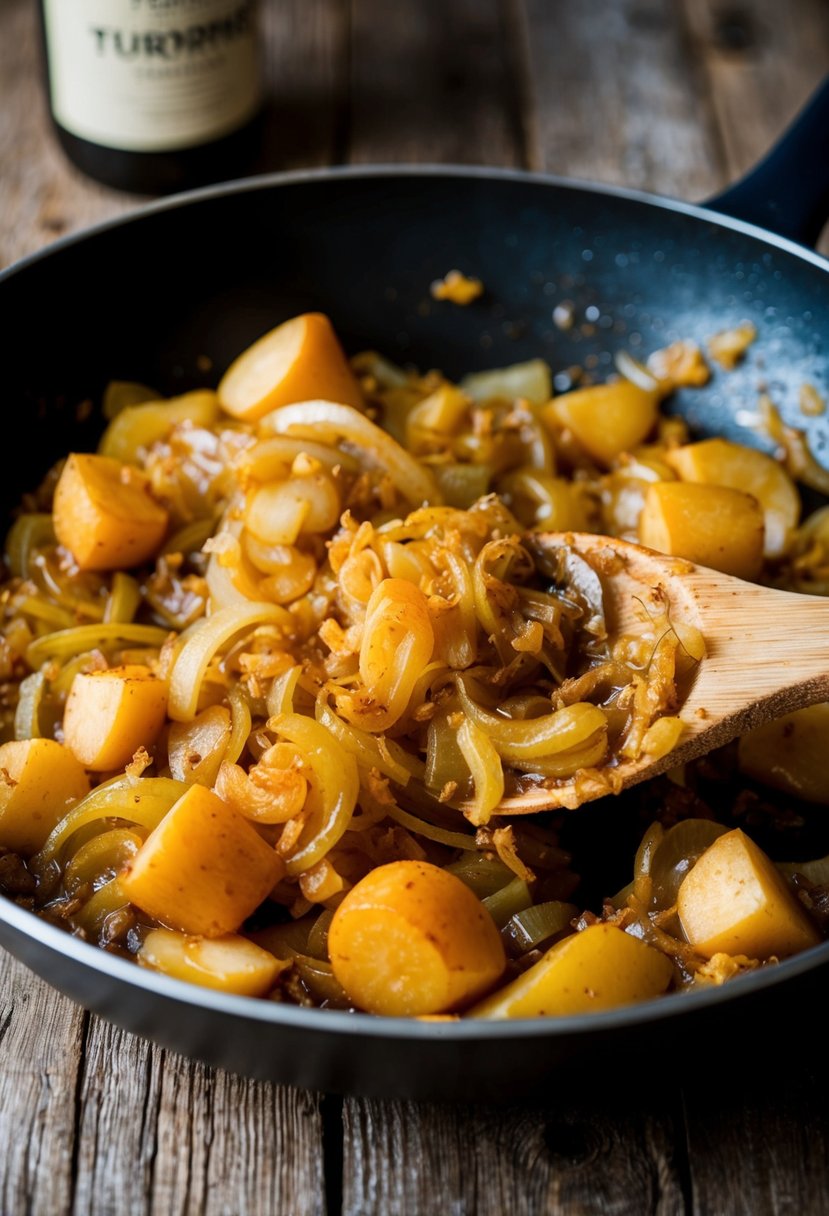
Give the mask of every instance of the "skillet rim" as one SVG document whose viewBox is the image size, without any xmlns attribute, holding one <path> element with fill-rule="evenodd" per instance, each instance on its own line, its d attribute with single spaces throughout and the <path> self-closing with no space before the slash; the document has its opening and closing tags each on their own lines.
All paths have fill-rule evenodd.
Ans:
<svg viewBox="0 0 829 1216">
<path fill-rule="evenodd" d="M 325 1009 L 309 1009 L 223 993 L 150 971 L 71 935 L 4 897 L 0 897 L 0 919 L 12 932 L 110 980 L 178 1004 L 198 1007 L 212 1013 L 313 1032 L 424 1042 L 439 1040 L 476 1042 L 494 1039 L 577 1038 L 644 1026 L 720 1006 L 773 988 L 829 965 L 829 941 L 724 984 L 694 992 L 678 993 L 601 1012 L 554 1018 L 532 1018 L 497 1021 L 464 1019 L 442 1023 Z M 264 174 L 216 184 L 143 203 L 123 213 L 67 234 L 0 270 L 0 284 L 57 253 L 101 234 L 166 212 L 220 198 L 328 180 L 399 178 L 453 178 L 514 182 L 621 199 L 681 215 L 757 240 L 828 273 L 829 257 L 760 226 L 693 203 L 627 187 L 525 170 L 478 165 L 385 163 L 368 165 L 344 165 Z M 54 988 L 44 971 L 25 963 Z"/>
<path fill-rule="evenodd" d="M 566 1038 L 645 1026 L 711 1008 L 764 991 L 829 966 L 829 941 L 771 965 L 763 967 L 721 985 L 713 985 L 698 991 L 669 993 L 657 998 L 584 1015 L 487 1020 L 460 1017 L 458 1021 L 434 1022 L 402 1017 L 377 1016 L 359 1011 L 308 1008 L 273 1002 L 266 999 L 224 993 L 152 971 L 72 935 L 4 897 L 0 897 L 0 921 L 39 946 L 90 969 L 119 985 L 126 984 L 148 995 L 204 1009 L 211 1013 L 252 1020 L 264 1024 L 360 1037 L 365 1034 L 386 1039 L 483 1041 L 519 1038 Z M 42 972 L 25 963 L 54 988 L 55 984 Z"/>
<path fill-rule="evenodd" d="M 829 270 L 829 258 L 807 246 L 755 224 L 711 209 L 704 202 L 692 203 L 660 194 L 612 184 L 533 171 L 481 165 L 380 163 L 368 165 L 344 165 L 262 174 L 211 185 L 138 204 L 127 211 L 62 236 L 0 270 L 0 283 L 55 253 L 115 228 L 139 222 L 145 218 L 209 200 L 270 189 L 334 179 L 370 179 L 386 177 L 413 178 L 447 177 L 527 183 L 632 201 L 682 215 L 765 242 L 824 271 Z"/>
</svg>

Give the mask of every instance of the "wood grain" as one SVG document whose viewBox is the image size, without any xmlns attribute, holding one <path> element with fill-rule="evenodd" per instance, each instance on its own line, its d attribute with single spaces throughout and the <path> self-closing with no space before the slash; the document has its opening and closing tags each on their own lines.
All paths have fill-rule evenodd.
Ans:
<svg viewBox="0 0 829 1216">
<path fill-rule="evenodd" d="M 183 1059 L 92 1017 L 85 1045 L 83 1078 L 78 1095 L 78 1140 L 74 1202 L 76 1211 L 101 1216 L 111 1213 L 201 1213 L 212 1216 L 228 1213 L 281 1212 L 289 1209 L 299 1216 L 319 1216 L 324 1211 L 319 1098 L 270 1085 L 252 1083 Z"/>
<path fill-rule="evenodd" d="M 346 158 L 355 162 L 453 162 L 521 166 L 524 160 L 518 89 L 506 38 L 509 31 L 499 0 L 423 0 L 399 7 L 397 20 L 389 21 L 387 0 L 354 0 L 351 6 L 350 93 Z"/>
<path fill-rule="evenodd" d="M 532 166 L 562 175 L 609 182 L 690 199 L 704 197 L 721 183 L 724 167 L 713 114 L 687 44 L 682 8 L 671 0 L 596 0 L 589 4 L 555 4 L 555 16 L 547 0 L 526 0 L 525 44 L 532 85 L 530 100 L 532 131 L 530 158 Z"/>
<path fill-rule="evenodd" d="M 829 6 L 822 0 L 803 0 L 785 16 L 776 0 L 754 0 L 753 4 L 736 5 L 730 0 L 684 0 L 696 64 L 715 114 L 728 177 L 736 179 L 760 159 L 829 69 Z"/>
<path fill-rule="evenodd" d="M 2 10 L 2 35 L 0 39 L 0 81 L 2 85 L 2 104 L 0 108 L 0 164 L 3 168 L 0 196 L 0 268 L 68 232 L 128 210 L 140 201 L 137 197 L 122 195 L 90 181 L 66 162 L 50 130 L 42 78 L 42 64 L 35 16 L 37 7 L 26 0 L 5 0 Z"/>
<path fill-rule="evenodd" d="M 825 1216 L 829 1211 L 829 1118 L 825 1100 L 829 1074 L 823 1057 L 804 1067 L 802 1059 L 794 1069 L 779 1059 L 779 1051 L 798 1034 L 795 1013 L 791 1024 L 774 1027 L 758 1042 L 749 1035 L 756 1048 L 743 1051 L 735 1043 L 734 1070 L 724 1075 L 707 1071 L 704 1062 L 686 1078 L 683 1088 L 690 1190 L 694 1214 L 721 1213 L 738 1216 Z"/>
<path fill-rule="evenodd" d="M 682 1144 L 682 1126 L 665 1104 L 645 1109 L 625 1100 L 623 1115 L 618 1100 L 610 1101 L 586 1079 L 586 1088 L 596 1096 L 580 1101 L 568 1093 L 566 1100 L 543 1107 L 449 1107 L 347 1100 L 345 1110 L 346 1143 L 343 1202 L 345 1216 L 397 1216 L 430 1211 L 430 1199 L 440 1194 L 442 1209 L 456 1216 L 501 1216 L 505 1213 L 549 1213 L 553 1216 L 586 1213 L 672 1216 L 684 1212 L 680 1164 L 675 1159 L 674 1143 Z"/>
<path fill-rule="evenodd" d="M 0 1169 L 0 1210 L 10 1216 L 26 1211 L 57 1214 L 69 1211 L 71 1203 L 77 1093 L 80 1081 L 84 1032 L 89 1015 L 35 978 L 8 955 L 0 951 L 0 1143 L 3 1147 L 3 1163 Z"/>
<path fill-rule="evenodd" d="M 281 0 L 261 5 L 265 59 L 266 113 L 262 151 L 257 171 L 275 171 L 331 164 L 342 158 L 343 127 L 348 83 L 348 7 L 345 0 Z"/>
</svg>

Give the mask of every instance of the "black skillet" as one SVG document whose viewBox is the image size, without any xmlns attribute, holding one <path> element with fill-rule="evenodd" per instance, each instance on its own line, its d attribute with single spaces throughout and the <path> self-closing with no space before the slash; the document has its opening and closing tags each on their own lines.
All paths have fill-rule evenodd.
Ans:
<svg viewBox="0 0 829 1216">
<path fill-rule="evenodd" d="M 756 441 L 739 420 L 754 407 L 760 382 L 798 427 L 797 391 L 804 380 L 829 399 L 829 263 L 795 242 L 815 240 L 829 209 L 829 89 L 826 85 L 770 157 L 739 186 L 704 208 L 620 190 L 507 171 L 448 168 L 359 168 L 252 179 L 175 198 L 54 245 L 0 277 L 4 348 L 3 389 L 7 418 L 3 502 L 10 509 L 59 454 L 94 444 L 101 421 L 79 421 L 78 404 L 97 400 L 110 378 L 141 380 L 167 393 L 209 383 L 246 344 L 287 316 L 315 308 L 330 314 L 350 350 L 372 347 L 397 360 L 456 374 L 542 355 L 559 371 L 578 363 L 609 373 L 616 348 L 643 354 L 680 336 L 700 340 L 747 317 L 756 323 L 760 336 L 743 367 L 702 391 L 680 393 L 675 406 L 698 428 Z M 623 1063 L 646 1079 L 672 1061 L 707 1058 L 717 1044 L 740 1044 L 738 1057 L 747 1061 L 752 1030 L 766 1037 L 759 1050 L 809 1038 L 807 1013 L 817 1005 L 829 971 L 829 943 L 730 985 L 585 1018 L 431 1024 L 297 1008 L 214 993 L 152 974 L 59 931 L 6 900 L 0 900 L 0 942 L 49 982 L 105 1017 L 189 1055 L 256 1077 L 333 1091 L 464 1099 L 516 1097 L 534 1090 L 557 1094 L 591 1076 L 617 1077 Z M 430 300 L 429 284 L 454 266 L 483 278 L 487 291 L 482 300 L 465 309 Z M 552 323 L 553 307 L 566 298 L 574 303 L 577 324 L 565 334 Z M 809 438 L 818 456 L 827 451 L 829 418 L 808 419 Z M 632 855 L 626 852 L 617 863 L 626 872 Z"/>
</svg>

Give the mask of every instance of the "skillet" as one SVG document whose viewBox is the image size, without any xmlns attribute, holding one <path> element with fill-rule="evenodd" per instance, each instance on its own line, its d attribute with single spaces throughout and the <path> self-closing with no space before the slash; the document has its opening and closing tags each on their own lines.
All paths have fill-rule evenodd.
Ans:
<svg viewBox="0 0 829 1216">
<path fill-rule="evenodd" d="M 829 93 L 827 82 L 777 147 L 747 179 L 703 208 L 630 191 L 511 171 L 446 167 L 364 167 L 260 177 L 178 196 L 57 243 L 0 275 L 7 428 L 2 503 L 8 511 L 58 455 L 95 444 L 102 421 L 77 407 L 98 400 L 108 379 L 136 379 L 169 393 L 213 383 L 230 360 L 259 334 L 291 315 L 314 308 L 329 313 L 350 351 L 372 347 L 396 360 L 459 374 L 542 355 L 559 374 L 558 389 L 568 387 L 563 370 L 577 363 L 609 373 L 616 348 L 644 354 L 679 337 L 701 340 L 746 318 L 756 323 L 760 337 L 742 367 L 700 392 L 680 392 L 673 404 L 695 428 L 755 442 L 740 419 L 755 406 L 760 381 L 790 422 L 804 428 L 796 397 L 804 380 L 829 398 L 829 263 L 797 242 L 814 242 L 829 211 L 829 159 L 825 154 Z M 298 1008 L 218 994 L 145 971 L 59 930 L 0 898 L 0 942 L 36 972 L 89 1009 L 176 1050 L 253 1077 L 338 1092 L 471 1100 L 565 1091 L 587 1074 L 610 1080 L 632 1070 L 639 1075 L 664 1047 L 697 1058 L 776 1026 L 775 1039 L 810 1043 L 807 1013 L 818 1007 L 829 969 L 829 943 L 725 986 L 591 1016 L 506 1023 L 425 1023 Z M 430 300 L 429 284 L 454 266 L 484 279 L 487 294 L 466 310 Z M 811 448 L 829 464 L 829 418 L 808 419 Z M 551 320 L 556 303 L 573 303 L 577 324 L 564 333 Z"/>
</svg>

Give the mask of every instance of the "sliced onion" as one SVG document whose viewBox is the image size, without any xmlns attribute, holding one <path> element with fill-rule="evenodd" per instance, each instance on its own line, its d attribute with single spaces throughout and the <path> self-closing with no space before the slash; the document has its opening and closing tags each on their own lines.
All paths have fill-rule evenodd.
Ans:
<svg viewBox="0 0 829 1216">
<path fill-rule="evenodd" d="M 328 932 L 334 914 L 332 910 L 325 909 L 315 920 L 307 939 L 307 954 L 315 958 L 323 960 L 328 960 L 328 950 L 327 946 Z"/>
<path fill-rule="evenodd" d="M 111 914 L 127 906 L 130 902 L 119 878 L 117 876 L 100 887 L 74 916 L 75 922 L 88 933 L 97 935 L 102 930 L 107 919 Z"/>
<path fill-rule="evenodd" d="M 655 907 L 662 909 L 671 907 L 675 904 L 679 887 L 687 874 L 699 858 L 728 829 L 721 824 L 706 819 L 688 819 L 680 822 L 666 832 L 653 850 L 650 862 L 649 874 L 652 885 L 651 897 Z"/>
<path fill-rule="evenodd" d="M 512 917 L 528 908 L 532 901 L 532 897 L 529 886 L 523 879 L 517 878 L 491 895 L 481 901 L 489 912 L 499 929 L 504 927 Z"/>
<path fill-rule="evenodd" d="M 461 676 L 456 685 L 465 714 L 486 732 L 501 757 L 508 759 L 529 759 L 557 755 L 587 742 L 598 732 L 606 729 L 607 721 L 601 709 L 587 702 L 580 702 L 539 718 L 517 721 L 506 719 L 487 711 L 471 700 Z"/>
<path fill-rule="evenodd" d="M 138 582 L 134 577 L 122 571 L 116 571 L 113 577 L 111 590 L 106 605 L 103 618 L 105 623 L 128 623 L 132 621 L 141 601 L 141 590 Z"/>
<path fill-rule="evenodd" d="M 200 552 L 205 542 L 214 532 L 216 526 L 215 519 L 208 517 L 191 521 L 175 532 L 170 537 L 165 543 L 161 551 L 163 555 L 174 553 L 179 553 L 185 556 Z"/>
<path fill-rule="evenodd" d="M 798 874 L 803 876 L 811 882 L 818 886 L 829 886 L 829 855 L 824 857 L 805 862 L 779 863 L 777 867 L 782 873 L 790 877 Z"/>
<path fill-rule="evenodd" d="M 225 753 L 225 761 L 232 764 L 236 763 L 243 752 L 251 731 L 252 723 L 252 716 L 250 706 L 240 684 L 236 684 L 230 689 L 229 697 L 231 712 L 231 735 Z"/>
<path fill-rule="evenodd" d="M 267 697 L 268 712 L 270 716 L 275 716 L 292 713 L 294 709 L 294 698 L 297 685 L 302 672 L 302 665 L 296 664 L 274 679 Z"/>
<path fill-rule="evenodd" d="M 559 901 L 550 901 L 534 905 L 512 916 L 503 929 L 503 934 L 515 954 L 520 955 L 532 950 L 568 929 L 572 920 L 580 913 L 575 905 Z"/>
<path fill-rule="evenodd" d="M 11 572 L 15 577 L 24 578 L 29 577 L 29 569 L 32 550 L 39 547 L 56 544 L 52 515 L 43 513 L 26 513 L 19 516 L 12 525 L 6 538 L 5 548 L 6 556 Z"/>
<path fill-rule="evenodd" d="M 285 609 L 273 604 L 247 601 L 244 605 L 222 608 L 207 618 L 196 622 L 176 657 L 169 674 L 168 714 L 175 721 L 190 721 L 195 717 L 201 688 L 205 673 L 211 660 L 224 646 L 243 630 L 267 624 L 285 625 L 285 617 L 290 618 Z"/>
<path fill-rule="evenodd" d="M 395 805 L 390 805 L 387 809 L 388 817 L 392 819 L 411 832 L 438 843 L 443 844 L 449 847 L 467 850 L 477 850 L 474 836 L 451 831 L 428 822 L 410 813 Z"/>
<path fill-rule="evenodd" d="M 97 649 L 108 651 L 127 646 L 145 646 L 149 648 L 161 648 L 171 631 L 153 626 L 125 623 L 100 624 L 79 626 L 51 633 L 34 640 L 26 649 L 26 660 L 32 668 L 39 668 L 46 660 L 70 658 L 82 651 Z"/>
<path fill-rule="evenodd" d="M 659 382 L 646 366 L 633 358 L 627 350 L 621 349 L 614 354 L 614 361 L 617 369 L 622 376 L 650 394 L 659 390 Z"/>
<path fill-rule="evenodd" d="M 437 486 L 432 474 L 410 455 L 385 432 L 354 408 L 331 402 L 317 400 L 284 406 L 266 415 L 258 424 L 263 431 L 283 435 L 291 435 L 332 444 L 344 440 L 358 446 L 361 455 L 368 454 L 373 465 L 387 474 L 408 501 L 415 506 L 425 502 L 435 503 L 441 501 Z"/>
<path fill-rule="evenodd" d="M 270 481 L 281 476 L 283 470 L 289 470 L 298 456 L 307 456 L 329 469 L 340 467 L 349 472 L 359 472 L 359 464 L 355 458 L 337 448 L 328 446 L 305 439 L 284 436 L 263 441 L 243 451 L 234 461 L 234 469 L 243 480 L 248 478 L 258 481 Z"/>
<path fill-rule="evenodd" d="M 411 777 L 423 778 L 425 767 L 421 758 L 412 755 L 392 740 L 376 736 L 344 722 L 333 712 L 327 702 L 327 696 L 323 691 L 316 702 L 316 719 L 366 768 L 375 768 L 383 775 L 405 787 Z"/>
<path fill-rule="evenodd" d="M 130 829 L 117 828 L 105 831 L 80 846 L 68 862 L 64 871 L 64 887 L 71 894 L 84 883 L 93 883 L 98 887 L 103 885 L 100 880 L 105 875 L 107 880 L 117 875 L 128 860 L 134 856 L 143 842 L 142 836 Z"/>
<path fill-rule="evenodd" d="M 477 852 L 469 853 L 456 862 L 443 868 L 459 878 L 480 898 L 490 896 L 511 882 L 514 877 L 513 873 L 499 858 Z"/>
<path fill-rule="evenodd" d="M 141 825 L 148 830 L 153 830 L 174 804 L 188 790 L 186 784 L 167 778 L 134 778 L 123 776 L 114 779 L 98 787 L 79 802 L 55 827 L 41 850 L 31 861 L 35 871 L 43 872 L 56 858 L 62 846 L 78 830 L 101 819 L 118 818 Z"/>
<path fill-rule="evenodd" d="M 473 804 L 464 810 L 465 817 L 476 827 L 487 823 L 504 796 L 504 779 L 503 768 L 496 748 L 481 728 L 468 718 L 459 727 L 457 735 L 459 747 L 472 775 L 475 794 Z"/>
<path fill-rule="evenodd" d="M 286 858 L 287 872 L 295 877 L 315 865 L 339 840 L 347 829 L 356 804 L 359 788 L 357 764 L 353 757 L 317 721 L 295 714 L 290 714 L 272 725 L 273 731 L 298 747 L 306 764 L 309 789 L 306 805 L 310 813 L 295 851 Z"/>
<path fill-rule="evenodd" d="M 42 733 L 38 721 L 40 703 L 44 693 L 46 684 L 45 675 L 41 672 L 35 672 L 22 680 L 19 687 L 19 697 L 14 720 L 14 736 L 16 740 L 26 740 L 40 737 Z"/>
</svg>

